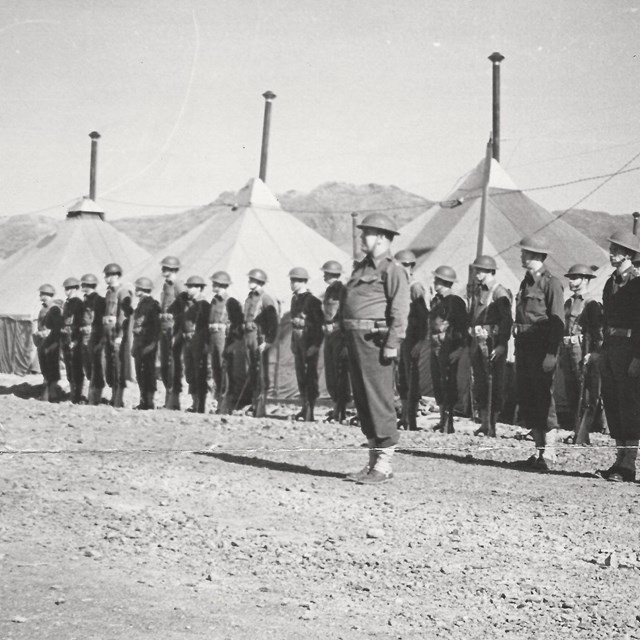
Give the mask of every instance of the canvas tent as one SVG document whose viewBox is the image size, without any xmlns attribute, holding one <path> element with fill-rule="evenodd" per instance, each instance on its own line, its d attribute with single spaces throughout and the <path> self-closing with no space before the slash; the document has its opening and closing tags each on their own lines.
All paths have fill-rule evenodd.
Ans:
<svg viewBox="0 0 640 640">
<path fill-rule="evenodd" d="M 39 309 L 38 287 L 45 282 L 52 284 L 63 298 L 62 283 L 69 276 L 81 277 L 83 273 L 92 272 L 100 278 L 105 265 L 110 262 L 117 262 L 123 267 L 125 279 L 134 265 L 148 257 L 148 253 L 126 236 L 104 221 L 104 213 L 92 199 L 85 197 L 69 208 L 65 221 L 59 226 L 58 230 L 23 248 L 5 260 L 0 275 L 0 372 L 23 374 L 37 369 L 31 336 L 33 324 Z"/>
<path fill-rule="evenodd" d="M 342 264 L 346 273 L 350 272 L 352 260 L 349 255 L 289 213 L 284 211 L 264 182 L 253 177 L 239 192 L 234 206 L 211 217 L 138 266 L 133 275 L 150 277 L 154 282 L 156 294 L 161 289 L 162 279 L 159 263 L 166 254 L 178 257 L 183 265 L 180 274 L 185 279 L 192 275 L 198 275 L 208 280 L 215 271 L 224 270 L 230 274 L 232 282 L 230 293 L 243 303 L 247 293 L 247 273 L 252 268 L 261 268 L 269 275 L 265 290 L 280 303 L 282 319 L 278 343 L 272 351 L 271 379 L 274 384 L 272 395 L 283 399 L 295 397 L 297 393 L 290 343 L 290 325 L 288 318 L 291 295 L 288 273 L 295 266 L 305 267 L 310 274 L 309 289 L 319 297 L 326 287 L 319 267 L 328 260 L 336 260 Z M 208 286 L 204 295 L 212 296 Z"/>
<path fill-rule="evenodd" d="M 546 263 L 552 273 L 562 276 L 571 265 L 579 262 L 599 267 L 607 263 L 607 253 L 592 240 L 561 219 L 546 210 L 522 192 L 496 160 L 491 159 L 487 197 L 485 232 L 483 239 L 483 253 L 494 257 L 498 266 L 497 279 L 515 295 L 524 274 L 521 264 L 519 241 L 525 236 L 534 236 L 543 240 L 551 250 Z M 485 170 L 484 159 L 470 172 L 463 176 L 446 201 L 434 206 L 400 229 L 400 235 L 396 242 L 398 248 L 409 248 L 417 255 L 416 279 L 427 285 L 433 281 L 432 272 L 441 264 L 451 265 L 457 273 L 459 281 L 456 292 L 464 296 L 470 266 L 476 255 Z M 429 392 L 430 383 L 427 357 L 423 376 L 425 393 Z M 468 366 L 461 368 L 460 387 L 468 386 Z M 557 399 L 560 411 L 564 400 L 561 385 L 557 385 Z"/>
</svg>

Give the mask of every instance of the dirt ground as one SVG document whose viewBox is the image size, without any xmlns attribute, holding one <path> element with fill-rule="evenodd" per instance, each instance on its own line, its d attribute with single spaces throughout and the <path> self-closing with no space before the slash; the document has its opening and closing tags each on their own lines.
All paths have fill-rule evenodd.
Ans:
<svg viewBox="0 0 640 640">
<path fill-rule="evenodd" d="M 545 475 L 518 470 L 511 464 L 532 454 L 532 443 L 515 439 L 522 430 L 501 424 L 497 440 L 474 437 L 472 423 L 458 419 L 453 436 L 430 432 L 435 417 L 420 417 L 421 431 L 404 433 L 394 463 L 395 479 L 381 487 L 362 486 L 343 481 L 344 474 L 362 467 L 367 456 L 358 427 L 290 422 L 291 407 L 272 405 L 270 418 L 225 417 L 158 410 L 154 412 L 45 403 L 30 398 L 30 381 L 0 380 L 0 639 L 243 639 L 496 638 L 640 638 L 640 485 L 608 483 L 593 476 L 594 469 L 608 465 L 614 455 L 607 437 L 595 436 L 591 447 L 559 446 L 557 470 Z M 133 390 L 124 397 L 128 407 L 137 401 Z"/>
</svg>

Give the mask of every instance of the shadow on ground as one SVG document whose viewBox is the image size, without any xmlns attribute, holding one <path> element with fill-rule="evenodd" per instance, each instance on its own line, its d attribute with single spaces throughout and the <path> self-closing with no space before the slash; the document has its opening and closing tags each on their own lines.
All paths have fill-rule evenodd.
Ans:
<svg viewBox="0 0 640 640">
<path fill-rule="evenodd" d="M 196 452 L 195 455 L 211 457 L 226 462 L 260 468 L 265 468 L 277 471 L 322 477 L 330 477 L 340 479 L 344 478 L 346 474 L 329 471 L 322 469 L 314 469 L 307 466 L 299 465 L 286 462 L 278 462 L 252 456 L 235 454 L 220 452 Z"/>
</svg>

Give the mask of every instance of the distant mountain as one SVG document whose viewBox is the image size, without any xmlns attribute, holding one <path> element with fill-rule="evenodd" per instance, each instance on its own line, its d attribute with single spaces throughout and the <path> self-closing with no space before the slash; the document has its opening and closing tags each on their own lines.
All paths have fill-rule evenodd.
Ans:
<svg viewBox="0 0 640 640">
<path fill-rule="evenodd" d="M 43 215 L 33 214 L 24 214 L 4 218 L 0 218 L 0 259 L 4 259 L 19 249 L 56 230 L 59 223 L 60 222 Z"/>
<path fill-rule="evenodd" d="M 612 215 L 605 212 L 580 209 L 570 211 L 563 216 L 564 221 L 565 221 L 593 240 L 604 249 L 608 250 L 609 244 L 606 239 L 614 232 L 620 230 L 632 230 L 633 224 L 633 220 L 631 216 Z M 554 214 L 558 215 L 563 212 L 555 211 Z"/>
</svg>

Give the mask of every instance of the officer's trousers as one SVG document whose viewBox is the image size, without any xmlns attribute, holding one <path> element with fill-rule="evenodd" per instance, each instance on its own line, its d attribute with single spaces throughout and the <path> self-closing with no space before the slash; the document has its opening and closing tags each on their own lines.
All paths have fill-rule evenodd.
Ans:
<svg viewBox="0 0 640 640">
<path fill-rule="evenodd" d="M 100 339 L 90 335 L 86 343 L 83 341 L 82 352 L 84 375 L 94 389 L 103 389 L 105 385 L 102 357 L 102 343 Z"/>
<path fill-rule="evenodd" d="M 169 390 L 179 394 L 182 390 L 183 364 L 182 360 L 183 346 L 182 338 L 178 336 L 174 340 L 173 333 L 173 328 L 162 330 L 159 343 L 161 379 L 166 390 Z"/>
<path fill-rule="evenodd" d="M 251 395 L 254 408 L 260 395 L 266 398 L 270 383 L 268 361 L 268 351 L 259 354 L 258 347 L 262 340 L 255 331 L 245 333 L 244 339 L 246 354 L 247 377 L 249 386 L 251 390 Z"/>
<path fill-rule="evenodd" d="M 397 388 L 399 396 L 401 400 L 407 400 L 411 403 L 417 403 L 421 397 L 420 380 L 420 363 L 422 348 L 422 343 L 412 343 L 405 340 L 400 349 L 400 357 L 398 365 Z M 419 353 L 413 355 L 412 352 L 417 345 Z"/>
<path fill-rule="evenodd" d="M 545 373 L 541 367 L 546 354 L 546 336 L 532 333 L 525 333 L 515 337 L 515 355 L 517 394 L 520 415 L 526 428 L 538 430 L 543 433 L 548 430 L 548 419 L 552 396 L 552 388 L 554 372 Z"/>
<path fill-rule="evenodd" d="M 381 344 L 373 335 L 360 330 L 347 330 L 346 335 L 353 397 L 360 423 L 361 429 L 367 440 L 373 440 L 375 448 L 384 448 L 396 445 L 399 440 L 393 390 L 395 374 L 395 361 L 382 361 Z"/>
<path fill-rule="evenodd" d="M 49 383 L 58 382 L 60 379 L 60 348 L 58 342 L 47 345 L 41 345 L 37 348 L 37 352 L 40 369 L 44 379 L 45 383 Z"/>
<path fill-rule="evenodd" d="M 65 365 L 67 379 L 70 385 L 82 385 L 84 379 L 82 346 L 80 342 L 73 345 L 69 344 L 63 344 L 62 350 L 63 354 L 63 358 Z"/>
<path fill-rule="evenodd" d="M 447 411 L 451 412 L 457 403 L 458 397 L 457 378 L 458 366 L 458 362 L 451 363 L 449 357 L 453 350 L 451 344 L 450 339 L 447 337 L 437 343 L 432 340 L 431 347 L 431 358 L 430 362 L 431 368 L 432 381 L 436 403 L 441 406 Z"/>
<path fill-rule="evenodd" d="M 611 437 L 616 440 L 640 440 L 640 378 L 632 378 L 628 376 L 628 369 L 633 356 L 631 352 L 629 338 L 614 336 L 607 336 L 599 356 L 599 363 L 601 375 L 603 403 Z"/>
<path fill-rule="evenodd" d="M 211 366 L 214 389 L 213 391 L 215 399 L 220 402 L 226 390 L 226 385 L 229 384 L 232 378 L 232 365 L 228 362 L 229 356 L 225 353 L 226 335 L 226 331 L 216 331 L 210 334 L 210 344 Z"/>
<path fill-rule="evenodd" d="M 489 362 L 489 350 L 494 346 L 489 342 L 486 352 L 478 341 L 473 339 L 470 350 L 470 359 L 473 373 L 474 399 L 479 410 L 488 409 L 489 387 L 489 375 L 491 375 L 491 414 L 498 414 L 502 408 L 504 397 L 504 387 L 506 363 L 506 353 Z"/>
<path fill-rule="evenodd" d="M 185 377 L 189 387 L 189 394 L 197 396 L 200 401 L 205 400 L 208 389 L 207 385 L 208 359 L 207 341 L 205 336 L 197 333 L 191 338 L 185 338 L 183 352 L 184 359 Z"/>
<path fill-rule="evenodd" d="M 296 377 L 299 391 L 303 401 L 314 403 L 319 395 L 318 378 L 318 366 L 319 352 L 312 356 L 308 356 L 306 353 L 308 346 L 307 342 L 303 336 L 298 336 L 296 332 L 300 330 L 293 328 L 291 348 L 294 356 Z"/>
<path fill-rule="evenodd" d="M 347 348 L 345 335 L 340 331 L 335 331 L 325 336 L 324 343 L 324 358 L 325 380 L 326 387 L 332 401 L 337 405 L 346 406 L 350 398 L 350 392 L 349 369 L 348 357 L 345 352 Z"/>
<path fill-rule="evenodd" d="M 157 352 L 157 347 L 155 347 L 147 353 L 144 353 L 144 349 L 148 346 L 134 338 L 132 350 L 132 355 L 134 359 L 137 383 L 141 394 L 141 399 L 145 398 L 145 394 L 155 393 L 157 389 L 156 374 L 155 367 Z"/>
</svg>

